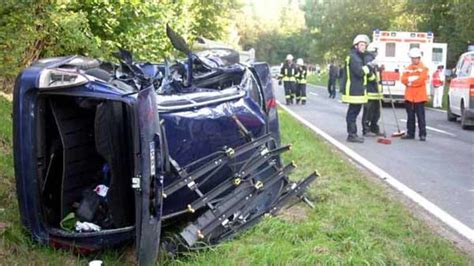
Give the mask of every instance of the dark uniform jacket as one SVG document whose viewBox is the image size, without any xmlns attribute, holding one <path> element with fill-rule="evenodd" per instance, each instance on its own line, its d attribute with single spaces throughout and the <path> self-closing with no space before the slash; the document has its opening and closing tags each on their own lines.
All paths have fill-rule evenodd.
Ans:
<svg viewBox="0 0 474 266">
<path fill-rule="evenodd" d="M 287 60 L 283 65 L 281 69 L 281 73 L 282 81 L 295 81 L 296 67 L 296 65 L 292 63 L 290 65 Z"/>
<path fill-rule="evenodd" d="M 307 82 L 306 78 L 307 76 L 307 68 L 304 64 L 303 66 L 298 66 L 296 70 L 296 76 L 295 74 L 296 80 L 296 82 L 299 84 L 306 84 Z"/>
<path fill-rule="evenodd" d="M 378 68 L 374 67 L 376 68 L 370 68 L 370 72 L 367 76 L 367 86 L 366 86 L 368 98 L 370 100 L 374 100 L 381 99 L 382 95 L 380 90 L 379 81 Z M 375 58 L 374 54 L 367 51 L 364 55 L 364 63 L 366 64 L 374 60 Z"/>
<path fill-rule="evenodd" d="M 344 92 L 342 97 L 342 101 L 348 103 L 359 104 L 363 104 L 367 102 L 366 88 L 367 76 L 366 76 L 369 72 L 369 68 L 364 65 L 364 61 L 363 54 L 359 53 L 355 48 L 352 48 L 349 55 L 346 59 L 345 66 L 345 75 L 343 83 L 344 87 Z"/>
</svg>

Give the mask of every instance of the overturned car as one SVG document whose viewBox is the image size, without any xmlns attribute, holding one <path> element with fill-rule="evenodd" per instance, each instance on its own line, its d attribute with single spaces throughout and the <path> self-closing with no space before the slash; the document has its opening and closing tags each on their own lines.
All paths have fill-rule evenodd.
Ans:
<svg viewBox="0 0 474 266">
<path fill-rule="evenodd" d="M 168 27 L 168 34 L 174 46 L 188 55 L 188 59 L 169 64 L 136 63 L 129 52 L 122 50 L 117 54 L 121 64 L 109 63 L 79 56 L 58 57 L 39 60 L 20 73 L 16 81 L 14 93 L 14 157 L 17 191 L 22 222 L 35 240 L 56 247 L 72 249 L 79 252 L 90 252 L 119 245 L 135 239 L 138 264 L 149 265 L 156 260 L 160 242 L 170 253 L 185 248 L 191 249 L 200 245 L 216 244 L 255 224 L 264 214 L 276 214 L 288 201 L 303 197 L 304 190 L 318 175 L 314 173 L 296 183 L 289 180 L 288 175 L 295 167 L 294 162 L 283 166 L 279 155 L 291 148 L 280 144 L 278 120 L 269 67 L 264 63 L 255 63 L 249 66 L 239 64 L 232 50 L 222 56 L 191 52 L 184 41 Z M 161 238 L 161 229 L 178 225 L 178 233 Z"/>
</svg>

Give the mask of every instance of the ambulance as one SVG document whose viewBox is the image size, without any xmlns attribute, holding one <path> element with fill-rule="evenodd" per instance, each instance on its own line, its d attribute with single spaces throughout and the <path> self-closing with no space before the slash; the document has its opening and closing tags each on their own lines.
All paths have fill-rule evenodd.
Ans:
<svg viewBox="0 0 474 266">
<path fill-rule="evenodd" d="M 384 70 L 381 76 L 381 83 L 383 91 L 384 102 L 390 102 L 390 93 L 395 102 L 404 102 L 404 95 L 405 87 L 401 82 L 401 76 L 404 70 L 411 62 L 407 52 L 412 48 L 417 47 L 422 51 L 422 56 L 421 60 L 425 66 L 429 68 L 430 77 L 439 65 L 446 66 L 447 50 L 447 43 L 434 43 L 434 34 L 431 32 L 405 32 L 389 31 L 373 30 L 373 40 L 378 50 L 376 62 L 379 66 L 383 66 Z M 431 95 L 431 89 L 428 82 L 426 87 L 428 95 Z"/>
</svg>

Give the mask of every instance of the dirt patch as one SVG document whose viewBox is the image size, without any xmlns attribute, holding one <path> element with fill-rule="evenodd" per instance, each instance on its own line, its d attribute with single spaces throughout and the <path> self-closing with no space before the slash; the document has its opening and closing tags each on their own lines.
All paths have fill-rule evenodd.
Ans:
<svg viewBox="0 0 474 266">
<path fill-rule="evenodd" d="M 0 138 L 0 152 L 3 154 L 10 154 L 11 148 L 9 144 L 6 140 L 1 137 Z"/>
<path fill-rule="evenodd" d="M 304 206 L 302 202 L 298 204 L 292 206 L 292 207 L 282 210 L 278 216 L 279 217 L 280 217 L 284 220 L 291 223 L 299 223 L 304 221 L 307 220 L 308 216 L 308 211 L 309 211 L 308 207 Z"/>
<path fill-rule="evenodd" d="M 13 96 L 12 93 L 6 93 L 2 91 L 0 91 L 0 97 L 4 97 L 6 99 L 11 102 L 13 100 Z"/>
</svg>

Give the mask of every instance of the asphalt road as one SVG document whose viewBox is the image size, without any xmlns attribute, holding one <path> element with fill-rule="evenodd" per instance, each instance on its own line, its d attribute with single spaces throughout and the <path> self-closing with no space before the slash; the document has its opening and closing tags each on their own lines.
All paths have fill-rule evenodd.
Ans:
<svg viewBox="0 0 474 266">
<path fill-rule="evenodd" d="M 345 118 L 347 105 L 340 102 L 338 93 L 336 99 L 329 99 L 326 88 L 309 85 L 307 89 L 307 105 L 293 105 L 287 106 L 293 111 L 340 142 L 344 144 L 418 193 L 470 228 L 474 230 L 474 130 L 462 130 L 459 122 L 455 123 L 447 121 L 445 112 L 426 108 L 427 134 L 427 142 L 422 142 L 417 139 L 413 140 L 402 140 L 398 138 L 392 138 L 392 144 L 386 145 L 377 143 L 375 138 L 366 138 L 363 144 L 349 143 L 345 141 L 347 136 Z M 385 107 L 382 112 L 388 137 L 397 130 L 394 115 L 390 107 Z M 406 110 L 399 106 L 396 110 L 401 130 L 406 130 Z M 280 103 L 285 103 L 283 89 L 275 83 L 276 96 Z M 358 118 L 357 126 L 361 136 L 361 113 Z"/>
</svg>

